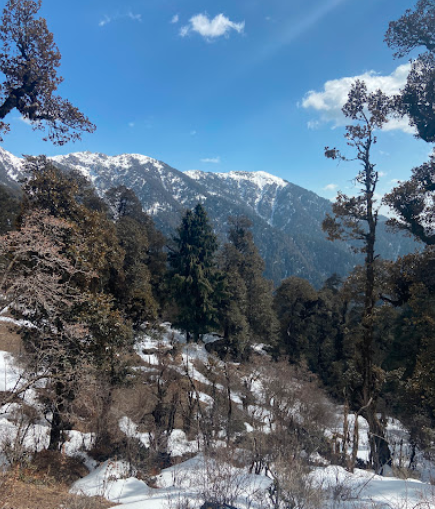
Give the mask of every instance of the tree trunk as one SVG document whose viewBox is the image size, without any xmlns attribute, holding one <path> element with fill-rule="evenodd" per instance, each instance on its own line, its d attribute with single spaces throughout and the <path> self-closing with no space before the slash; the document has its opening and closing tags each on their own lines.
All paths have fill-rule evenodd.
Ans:
<svg viewBox="0 0 435 509">
<path fill-rule="evenodd" d="M 62 417 L 65 409 L 62 394 L 63 396 L 64 387 L 62 383 L 58 382 L 56 385 L 56 396 L 53 402 L 52 407 L 52 417 L 50 433 L 50 440 L 49 444 L 48 449 L 54 451 L 60 451 L 62 446 L 65 441 L 64 432 L 65 428 L 65 424 Z"/>
<path fill-rule="evenodd" d="M 370 461 L 371 459 L 372 466 L 376 473 L 382 475 L 384 466 L 386 465 L 391 466 L 392 460 L 388 442 L 385 437 L 384 427 L 377 417 L 375 412 L 369 410 L 363 414 L 369 425 Z"/>
<path fill-rule="evenodd" d="M 367 159 L 366 164 L 366 186 L 367 220 L 368 231 L 365 237 L 365 247 L 366 251 L 365 266 L 366 275 L 365 288 L 364 313 L 362 318 L 363 332 L 362 358 L 363 368 L 362 405 L 363 409 L 362 414 L 368 422 L 369 428 L 370 459 L 372 466 L 377 473 L 381 473 L 384 464 L 391 464 L 391 456 L 388 444 L 384 436 L 384 427 L 376 416 L 378 395 L 375 394 L 376 376 L 373 371 L 374 351 L 374 316 L 376 300 L 375 293 L 375 249 L 377 214 L 373 209 L 373 199 L 378 173 L 373 179 L 372 166 Z M 367 156 L 370 147 L 370 143 L 367 147 Z"/>
</svg>

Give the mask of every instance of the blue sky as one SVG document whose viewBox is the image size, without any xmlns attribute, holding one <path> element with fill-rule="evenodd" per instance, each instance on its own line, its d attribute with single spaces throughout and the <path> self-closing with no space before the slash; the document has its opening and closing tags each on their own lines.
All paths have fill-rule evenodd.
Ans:
<svg viewBox="0 0 435 509">
<path fill-rule="evenodd" d="M 332 199 L 338 188 L 347 192 L 356 170 L 351 164 L 338 164 L 323 157 L 325 145 L 345 148 L 343 120 L 340 110 L 351 80 L 342 79 L 363 76 L 373 88 L 382 85 L 388 92 L 397 90 L 405 79 L 407 59 L 395 60 L 383 40 L 389 21 L 399 17 L 415 3 L 407 0 L 115 0 L 44 0 L 40 14 L 45 17 L 62 54 L 60 73 L 65 79 L 58 92 L 82 110 L 98 126 L 95 134 L 85 134 L 81 142 L 58 147 L 42 141 L 40 132 L 35 133 L 13 111 L 9 116 L 13 128 L 2 146 L 16 155 L 43 153 L 53 155 L 86 150 L 108 154 L 139 153 L 157 158 L 180 170 L 227 171 L 266 171 Z M 405 122 L 380 135 L 373 157 L 381 174 L 379 193 L 389 190 L 394 180 L 407 178 L 412 167 L 426 160 L 431 147 L 413 138 Z"/>
</svg>

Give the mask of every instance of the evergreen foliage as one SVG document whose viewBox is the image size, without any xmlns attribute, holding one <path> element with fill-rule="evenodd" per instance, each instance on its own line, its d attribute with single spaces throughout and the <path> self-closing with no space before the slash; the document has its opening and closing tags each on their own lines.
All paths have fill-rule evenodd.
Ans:
<svg viewBox="0 0 435 509">
<path fill-rule="evenodd" d="M 11 230 L 15 228 L 16 224 L 20 211 L 20 203 L 16 196 L 6 187 L 0 184 L 0 236 Z"/>
<path fill-rule="evenodd" d="M 435 207 L 433 191 L 435 190 L 435 154 L 431 154 L 429 161 L 412 170 L 412 175 L 410 179 L 401 183 L 384 197 L 384 202 L 392 208 L 395 213 L 395 217 L 389 220 L 389 225 L 396 230 L 402 230 L 406 231 L 420 241 L 427 245 L 435 245 L 434 223 L 435 219 Z"/>
<path fill-rule="evenodd" d="M 315 336 L 317 332 L 314 321 L 311 319 L 317 311 L 318 305 L 318 297 L 317 293 L 307 280 L 295 277 L 291 277 L 284 280 L 278 288 L 275 295 L 274 304 L 280 325 L 280 342 L 284 352 L 293 362 L 297 362 L 308 355 L 308 351 L 316 340 Z"/>
<path fill-rule="evenodd" d="M 202 205 L 198 204 L 194 209 L 186 211 L 177 230 L 177 234 L 173 239 L 174 249 L 170 251 L 168 257 L 170 265 L 169 275 L 170 279 L 171 295 L 176 303 L 177 309 L 175 324 L 186 332 L 187 338 L 192 333 L 196 342 L 202 335 L 218 328 L 218 306 L 223 285 L 222 276 L 216 266 L 215 256 L 218 246 L 217 239 L 213 231 L 206 212 Z"/>
<path fill-rule="evenodd" d="M 221 306 L 221 322 L 225 339 L 229 341 L 231 348 L 236 355 L 247 355 L 249 343 L 262 342 L 271 346 L 275 345 L 277 328 L 276 316 L 273 307 L 272 290 L 274 285 L 263 277 L 265 265 L 254 243 L 252 232 L 252 223 L 246 216 L 229 216 L 228 221 L 229 227 L 228 243 L 224 245 L 219 257 L 221 270 L 225 275 L 226 293 Z"/>
<path fill-rule="evenodd" d="M 122 186 L 117 188 L 110 189 L 106 194 L 106 198 L 112 211 L 112 215 L 115 221 L 118 240 L 125 253 L 123 267 L 124 277 L 114 293 L 120 307 L 124 307 L 128 316 L 133 320 L 133 324 L 137 326 L 146 321 L 155 319 L 162 300 L 162 283 L 166 269 L 166 255 L 163 250 L 165 243 L 165 237 L 156 230 L 154 224 L 149 215 L 144 212 L 138 199 L 133 191 Z"/>
</svg>

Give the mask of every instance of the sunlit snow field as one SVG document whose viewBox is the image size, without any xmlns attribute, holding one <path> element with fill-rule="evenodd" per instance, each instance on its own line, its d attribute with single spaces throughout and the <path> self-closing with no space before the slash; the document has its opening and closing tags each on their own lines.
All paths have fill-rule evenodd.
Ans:
<svg viewBox="0 0 435 509">
<path fill-rule="evenodd" d="M 268 476 L 249 473 L 248 468 L 236 468 L 227 463 L 204 456 L 200 441 L 188 440 L 183 430 L 174 430 L 168 438 L 168 450 L 173 458 L 180 458 L 188 452 L 191 458 L 164 470 L 154 477 L 151 486 L 135 477 L 135 472 L 123 461 L 109 461 L 99 464 L 87 456 L 86 451 L 92 446 L 93 434 L 69 431 L 69 439 L 63 448 L 64 454 L 82 457 L 90 471 L 88 476 L 76 482 L 71 489 L 73 493 L 102 496 L 126 509 L 177 509 L 183 507 L 200 507 L 208 495 L 215 494 L 217 499 L 223 494 L 239 509 L 268 509 L 273 507 L 267 493 L 272 481 Z M 433 472 L 435 477 L 434 465 L 420 455 L 415 474 L 425 481 L 378 476 L 369 471 L 356 469 L 353 474 L 340 467 L 326 464 L 313 470 L 307 480 L 314 489 L 325 495 L 324 508 L 365 508 L 369 507 L 403 509 L 422 507 L 435 507 L 435 487 L 430 484 Z M 186 344 L 182 334 L 165 323 L 163 336 L 142 334 L 136 344 L 135 349 L 148 366 L 151 371 L 158 362 L 157 356 L 142 351 L 169 348 L 175 342 L 181 343 L 181 361 L 173 368 L 206 385 L 212 383 L 193 366 L 196 359 L 209 363 L 209 354 L 203 344 Z M 0 351 L 0 391 L 11 391 L 23 382 L 19 366 L 10 353 Z M 7 442 L 13 442 L 19 430 L 12 416 L 19 406 L 15 402 L 0 408 L 0 446 Z M 388 434 L 396 462 L 400 450 L 404 462 L 412 450 L 407 443 L 407 432 L 397 420 L 389 420 Z M 49 425 L 42 418 L 31 427 L 25 437 L 25 445 L 36 451 L 47 447 L 49 438 Z M 138 425 L 125 416 L 119 420 L 119 428 L 125 435 L 139 439 L 146 448 L 150 443 L 150 434 L 138 431 Z M 366 461 L 368 453 L 367 423 L 360 417 L 360 440 L 358 457 Z M 327 430 L 328 435 L 333 436 L 342 424 L 342 408 L 336 407 L 337 427 Z M 204 405 L 211 405 L 214 400 L 207 394 L 198 390 L 198 397 Z M 25 395 L 26 403 L 37 406 L 35 395 L 31 389 Z M 252 387 L 261 399 L 261 380 Z M 232 397 L 235 404 L 241 404 L 240 398 L 235 391 Z M 206 342 L 214 341 L 215 336 L 211 335 L 205 338 Z M 5 464 L 7 458 L 0 456 L 0 462 Z M 353 416 L 349 415 L 349 421 L 351 429 Z M 250 425 L 245 423 L 248 433 Z"/>
</svg>

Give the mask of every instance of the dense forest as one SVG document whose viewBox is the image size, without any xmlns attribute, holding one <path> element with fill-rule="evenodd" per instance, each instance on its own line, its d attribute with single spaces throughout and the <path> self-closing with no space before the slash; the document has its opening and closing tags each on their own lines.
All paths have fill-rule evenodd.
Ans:
<svg viewBox="0 0 435 509">
<path fill-rule="evenodd" d="M 380 259 L 375 248 L 379 209 L 375 199 L 378 171 L 371 158 L 376 132 L 393 116 L 408 115 L 420 138 L 430 144 L 435 140 L 434 85 L 435 81 L 433 1 L 418 0 L 416 8 L 390 24 L 385 42 L 401 56 L 420 46 L 424 51 L 413 63 L 403 94 L 394 97 L 368 92 L 363 82 L 354 83 L 342 112 L 349 122 L 344 136 L 360 166 L 356 178 L 358 195 L 339 194 L 323 226 L 330 240 L 355 239 L 365 260 L 345 279 L 332 274 L 318 290 L 306 280 L 293 276 L 284 280 L 276 287 L 264 277 L 264 263 L 253 241 L 252 224 L 246 216 L 228 217 L 227 242 L 219 244 L 203 204 L 184 212 L 174 235 L 167 239 L 158 231 L 133 191 L 122 186 L 107 190 L 102 198 L 81 174 L 59 170 L 46 156 L 26 157 L 26 177 L 18 194 L 0 186 L 0 306 L 21 324 L 27 384 L 17 391 L 0 393 L 0 407 L 16 400 L 27 387 L 46 381 L 39 400 L 51 417 L 49 450 L 60 451 L 65 441 L 64 435 L 81 416 L 92 420 L 97 431 L 94 448 L 102 459 L 129 451 L 113 433 L 108 420 L 117 390 L 144 382 L 132 368 L 135 336 L 168 321 L 184 333 L 187 342 L 201 343 L 205 334 L 216 333 L 220 338 L 207 346 L 222 360 L 246 367 L 256 362 L 255 347 L 260 343 L 268 354 L 269 369 L 287 374 L 298 372 L 302 378 L 313 376 L 335 402 L 368 422 L 370 433 L 370 456 L 366 466 L 379 472 L 391 462 L 391 452 L 384 433 L 387 415 L 396 417 L 409 429 L 412 445 L 424 450 L 432 447 L 435 422 L 435 291 L 434 222 L 435 156 L 413 170 L 410 179 L 401 183 L 382 200 L 393 212 L 390 229 L 404 230 L 421 242 L 424 249 L 393 261 Z M 30 23 L 40 2 L 9 0 L 5 9 L 0 34 L 4 49 L 0 56 L 1 71 L 7 78 L 1 89 L 0 119 L 14 107 L 36 122 L 49 122 L 50 140 L 61 143 L 68 134 L 55 117 L 62 116 L 68 128 L 91 131 L 94 127 L 78 110 L 61 100 L 53 102 L 51 94 L 57 84 L 55 70 L 59 56 L 42 23 L 31 34 L 41 46 L 25 45 L 27 38 L 16 40 L 16 25 Z M 182 412 L 185 431 L 193 432 L 194 416 L 174 400 L 175 391 L 168 388 L 175 381 L 162 377 L 153 383 L 155 403 L 149 414 L 154 429 L 167 430 Z M 167 460 L 164 442 L 156 440 L 153 462 L 158 466 Z M 45 62 L 42 82 L 29 88 L 32 73 Z M 339 149 L 326 147 L 325 157 L 347 161 Z M 86 390 L 91 403 L 87 409 L 80 408 L 77 397 Z M 355 467 L 357 456 L 335 458 L 350 469 Z M 308 430 L 288 422 L 282 429 Z M 11 50 L 12 41 L 22 50 L 18 58 Z M 37 58 L 27 56 L 27 51 L 39 51 L 45 49 Z M 310 440 L 298 437 L 306 450 Z M 52 103 L 52 109 L 44 107 L 44 100 Z M 48 119 L 44 111 L 56 112 Z M 312 448 L 328 447 L 318 442 Z M 224 371 L 228 385 L 231 374 Z M 230 423 L 231 405 L 227 410 Z"/>
</svg>

